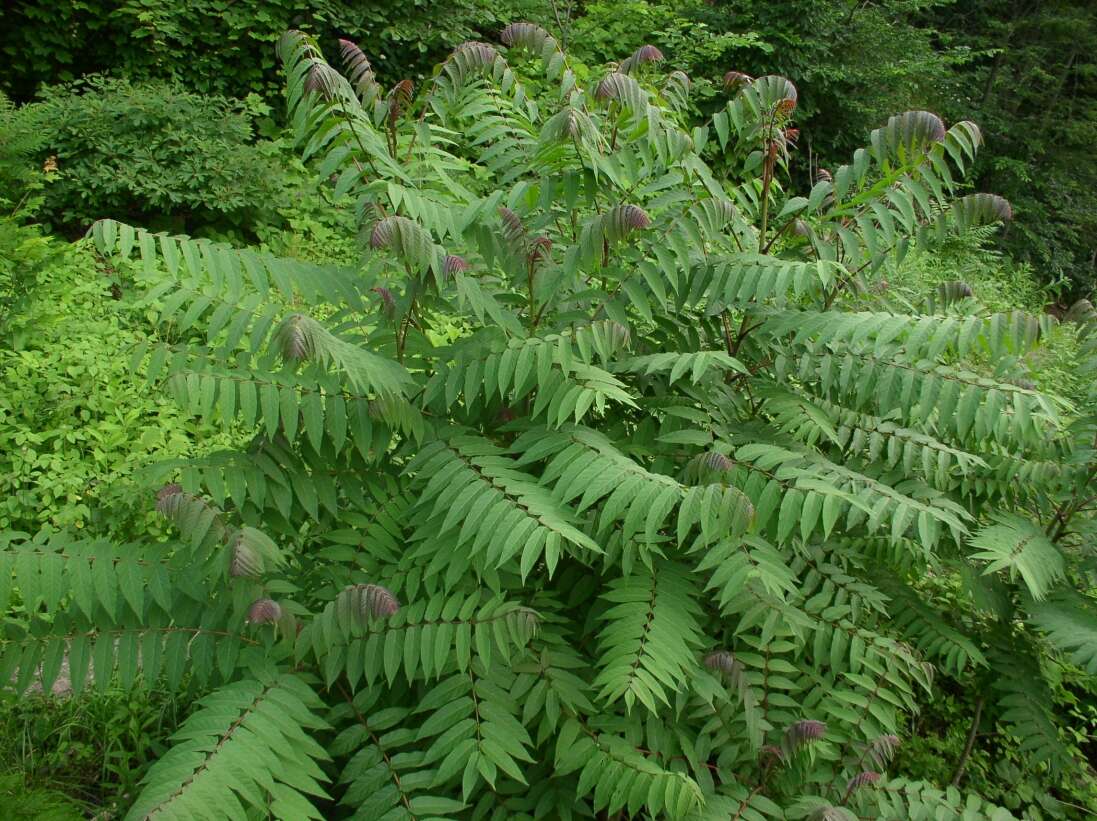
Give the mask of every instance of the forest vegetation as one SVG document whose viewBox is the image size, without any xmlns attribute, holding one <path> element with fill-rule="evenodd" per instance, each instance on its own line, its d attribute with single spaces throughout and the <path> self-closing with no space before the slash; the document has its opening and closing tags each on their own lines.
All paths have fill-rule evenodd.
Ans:
<svg viewBox="0 0 1097 821">
<path fill-rule="evenodd" d="M 804 0 L 364 3 L 340 0 L 52 2 L 19 0 L 0 15 L 0 332 L 0 794 L 13 818 L 726 819 L 1084 819 L 1097 811 L 1097 311 L 1091 302 L 1097 271 L 1097 10 L 1080 3 Z"/>
</svg>

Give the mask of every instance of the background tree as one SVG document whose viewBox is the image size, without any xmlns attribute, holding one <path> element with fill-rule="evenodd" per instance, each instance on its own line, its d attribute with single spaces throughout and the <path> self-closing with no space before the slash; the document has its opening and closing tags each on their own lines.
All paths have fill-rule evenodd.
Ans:
<svg viewBox="0 0 1097 821">
<path fill-rule="evenodd" d="M 274 104 L 279 89 L 271 47 L 285 28 L 308 26 L 331 53 L 341 37 L 369 44 L 373 70 L 387 87 L 406 76 L 420 81 L 458 42 L 496 37 L 508 20 L 530 18 L 558 35 L 568 47 L 580 80 L 590 79 L 584 63 L 595 69 L 648 42 L 665 51 L 696 83 L 691 103 L 697 123 L 718 105 L 720 78 L 730 69 L 757 76 L 773 73 L 798 78 L 802 147 L 824 167 L 840 162 L 895 110 L 922 109 L 978 121 L 995 140 L 974 174 L 981 187 L 1002 191 L 1014 204 L 1016 218 L 1004 244 L 1016 260 L 1032 264 L 1042 281 L 1065 284 L 1064 301 L 1089 294 L 1094 278 L 1095 164 L 1090 155 L 1095 106 L 1097 13 L 1092 4 L 1058 0 L 1049 3 L 1013 2 L 948 3 L 943 0 L 796 0 L 770 4 L 754 0 L 585 2 L 451 0 L 405 4 L 287 0 L 276 2 L 150 2 L 60 3 L 19 0 L 0 11 L 0 49 L 10 60 L 0 87 L 20 101 L 30 99 L 40 85 L 72 81 L 90 73 L 114 73 L 131 80 L 171 79 L 199 92 L 243 97 L 255 91 Z M 810 184 L 813 162 L 804 163 L 801 184 Z"/>
<path fill-rule="evenodd" d="M 1017 259 L 1031 262 L 1045 280 L 1064 279 L 1075 293 L 1085 293 L 1092 288 L 1097 267 L 1097 254 L 1094 192 L 1097 188 L 1097 164 L 1093 157 L 1093 135 L 1097 122 L 1097 66 L 1093 57 L 1097 43 L 1097 12 L 1091 4 L 1067 2 L 978 2 L 970 4 L 942 6 L 927 14 L 929 24 L 938 28 L 942 42 L 970 52 L 971 58 L 957 67 L 944 111 L 967 111 L 988 128 L 990 149 L 977 171 L 981 183 L 1007 194 L 1021 216 L 1007 236 L 1006 246 Z"/>
</svg>

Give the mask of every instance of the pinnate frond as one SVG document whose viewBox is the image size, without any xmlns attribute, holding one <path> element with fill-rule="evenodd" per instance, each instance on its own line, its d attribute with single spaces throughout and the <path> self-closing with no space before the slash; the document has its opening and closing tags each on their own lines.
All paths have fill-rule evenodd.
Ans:
<svg viewBox="0 0 1097 821">
<path fill-rule="evenodd" d="M 1097 674 L 1097 614 L 1094 603 L 1088 596 L 1062 594 L 1029 607 L 1029 622 L 1043 632 L 1050 644 L 1065 655 L 1071 662 L 1091 674 Z"/>
<path fill-rule="evenodd" d="M 247 807 L 285 817 L 322 818 L 308 797 L 328 798 L 322 784 L 327 778 L 316 762 L 329 758 L 324 750 L 308 733 L 326 727 L 314 712 L 321 703 L 310 687 L 297 677 L 287 673 L 264 680 L 243 680 L 220 688 L 199 701 L 199 707 L 172 737 L 177 743 L 152 766 L 142 782 L 142 789 L 126 818 L 245 816 Z"/>
<path fill-rule="evenodd" d="M 506 664 L 539 632 L 540 618 L 534 610 L 479 591 L 407 602 L 386 616 L 394 599 L 377 591 L 371 598 L 357 585 L 342 591 L 301 633 L 295 649 L 299 658 L 314 657 L 329 684 L 344 676 L 353 688 L 363 681 L 369 687 L 382 680 L 391 688 L 401 674 L 408 681 L 436 678 L 452 669 L 467 672 L 474 656 L 487 668 L 495 661 Z"/>
<path fill-rule="evenodd" d="M 584 427 L 570 426 L 558 431 L 530 431 L 515 441 L 512 450 L 520 455 L 519 464 L 549 459 L 542 474 L 542 483 L 553 484 L 555 497 L 568 504 L 578 499 L 577 510 L 581 512 L 599 502 L 598 532 L 608 532 L 617 522 L 621 523 L 623 537 L 627 539 L 642 533 L 644 542 L 652 542 L 661 528 L 668 524 L 671 514 L 676 511 L 675 538 L 683 544 L 696 525 L 700 528 L 702 539 L 708 541 L 730 533 L 744 533 L 755 513 L 748 499 L 738 489 L 724 485 L 684 486 L 671 477 L 651 472 L 622 453 L 601 433 Z"/>
<path fill-rule="evenodd" d="M 611 583 L 602 598 L 611 606 L 602 615 L 605 625 L 599 636 L 599 671 L 592 686 L 599 690 L 599 697 L 608 703 L 622 700 L 629 711 L 638 702 L 654 713 L 671 705 L 670 697 L 687 686 L 691 671 L 696 669 L 696 650 L 702 640 L 698 618 L 701 612 L 689 574 L 676 564 L 660 562 L 650 572 L 640 569 Z"/>
<path fill-rule="evenodd" d="M 1020 577 L 1035 600 L 1045 599 L 1053 586 L 1064 575 L 1065 567 L 1062 554 L 1041 529 L 1028 520 L 1014 515 L 1001 514 L 996 517 L 995 522 L 981 529 L 970 541 L 970 545 L 978 550 L 971 558 L 988 562 L 983 572 L 989 574 L 1004 570 L 1008 571 L 1010 578 Z"/>
<path fill-rule="evenodd" d="M 632 816 L 645 809 L 650 815 L 683 820 L 703 805 L 703 795 L 696 782 L 683 773 L 666 770 L 657 763 L 647 758 L 624 739 L 609 733 L 592 732 L 573 719 L 568 719 L 558 736 L 555 755 L 555 770 L 562 774 L 579 772 L 578 795 L 593 794 L 594 806 L 612 813 L 625 810 Z"/>
<path fill-rule="evenodd" d="M 454 436 L 425 447 L 408 467 L 408 471 L 421 477 L 422 489 L 417 503 L 424 515 L 423 525 L 442 536 L 452 530 L 457 532 L 457 546 L 467 545 L 468 554 L 475 556 L 481 553 L 490 566 L 499 567 L 517 558 L 522 575 L 526 576 L 543 559 L 550 575 L 564 552 L 601 553 L 601 547 L 578 528 L 575 513 L 555 499 L 500 448 L 481 438 L 456 432 Z"/>
</svg>

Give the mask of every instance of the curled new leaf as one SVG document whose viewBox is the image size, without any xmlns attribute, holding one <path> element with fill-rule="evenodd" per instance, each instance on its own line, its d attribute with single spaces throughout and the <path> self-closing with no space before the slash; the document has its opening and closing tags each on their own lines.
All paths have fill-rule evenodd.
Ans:
<svg viewBox="0 0 1097 821">
<path fill-rule="evenodd" d="M 182 497 L 184 493 L 182 486 L 176 483 L 172 483 L 165 486 L 157 493 L 156 508 L 157 512 L 170 519 L 170 512 Z"/>
<path fill-rule="evenodd" d="M 245 527 L 238 531 L 232 541 L 229 575 L 235 578 L 259 578 L 272 566 L 281 562 L 281 555 L 272 540 L 259 530 L 249 527 Z"/>
<path fill-rule="evenodd" d="M 274 342 L 284 360 L 298 362 L 311 358 L 312 350 L 306 324 L 306 317 L 301 314 L 293 314 L 288 317 L 279 325 L 274 337 Z"/>
<path fill-rule="evenodd" d="M 724 75 L 723 82 L 725 90 L 732 92 L 736 91 L 752 82 L 754 78 L 750 75 L 737 71 L 729 71 Z"/>
<path fill-rule="evenodd" d="M 475 74 L 481 74 L 488 70 L 494 69 L 497 64 L 505 69 L 505 60 L 493 46 L 482 42 L 468 41 L 458 46 L 446 61 L 444 65 L 445 72 L 457 85 L 461 85 L 471 76 Z"/>
<path fill-rule="evenodd" d="M 414 269 L 422 271 L 430 267 L 439 272 L 442 265 L 442 255 L 434 244 L 430 234 L 418 224 L 407 217 L 392 215 L 379 220 L 374 226 L 370 235 L 369 245 L 376 250 L 389 250 Z"/>
<path fill-rule="evenodd" d="M 541 139 L 543 143 L 550 143 L 578 141 L 597 144 L 601 142 L 601 135 L 597 127 L 586 112 L 571 106 L 565 106 L 545 122 L 541 132 Z"/>
<path fill-rule="evenodd" d="M 676 70 L 669 73 L 662 87 L 662 94 L 674 107 L 680 110 L 686 106 L 691 87 L 691 82 L 689 76 L 680 70 Z"/>
<path fill-rule="evenodd" d="M 380 300 L 380 307 L 382 312 L 390 319 L 395 315 L 396 306 L 396 302 L 391 290 L 383 286 L 376 286 L 371 290 L 377 294 Z"/>
<path fill-rule="evenodd" d="M 970 285 L 962 281 L 949 281 L 939 284 L 937 291 L 937 297 L 944 305 L 965 298 L 973 297 L 974 293 Z"/>
<path fill-rule="evenodd" d="M 782 744 L 782 748 L 785 758 L 789 758 L 798 750 L 804 746 L 821 740 L 826 733 L 826 724 L 822 721 L 807 719 L 803 719 L 795 722 L 786 729 Z"/>
<path fill-rule="evenodd" d="M 335 99 L 340 77 L 327 63 L 320 59 L 314 59 L 310 64 L 305 81 L 305 91 L 318 94 L 327 101 Z"/>
<path fill-rule="evenodd" d="M 811 821 L 857 821 L 857 816 L 843 807 L 837 807 L 830 805 L 825 805 L 815 810 L 810 817 Z"/>
<path fill-rule="evenodd" d="M 617 206 L 604 213 L 599 215 L 585 225 L 580 243 L 585 259 L 593 259 L 600 255 L 605 257 L 608 251 L 608 246 L 620 242 L 633 232 L 651 227 L 651 219 L 643 209 L 635 205 L 627 204 Z"/>
<path fill-rule="evenodd" d="M 559 49 L 556 39 L 546 30 L 540 26 L 529 22 L 516 22 L 506 26 L 500 34 L 501 41 L 509 47 L 523 48 L 532 51 L 541 51 L 550 43 L 554 51 Z"/>
<path fill-rule="evenodd" d="M 401 217 L 389 217 L 380 220 L 375 224 L 370 236 L 370 247 L 374 249 L 379 249 L 388 248 L 396 231 L 397 221 Z"/>
<path fill-rule="evenodd" d="M 628 327 L 616 321 L 610 320 L 603 324 L 601 328 L 607 339 L 610 349 L 615 351 L 625 349 L 630 343 L 631 333 Z"/>
<path fill-rule="evenodd" d="M 759 762 L 768 767 L 778 764 L 784 761 L 784 755 L 780 747 L 776 745 L 769 744 L 761 747 L 759 751 Z"/>
<path fill-rule="evenodd" d="M 936 289 L 934 294 L 927 300 L 929 313 L 936 313 L 939 309 L 943 309 L 962 300 L 974 297 L 974 291 L 965 281 L 953 280 L 940 283 Z"/>
<path fill-rule="evenodd" d="M 412 80 L 408 79 L 403 79 L 396 83 L 390 91 L 388 95 L 389 107 L 389 118 L 392 123 L 400 118 L 410 105 L 414 94 L 414 84 Z"/>
<path fill-rule="evenodd" d="M 768 75 L 757 78 L 750 83 L 749 90 L 752 97 L 756 97 L 757 103 L 765 111 L 774 111 L 786 115 L 790 114 L 796 107 L 798 100 L 798 92 L 794 84 L 786 78 L 778 75 Z"/>
<path fill-rule="evenodd" d="M 1091 326 L 1097 326 L 1097 309 L 1090 300 L 1083 298 L 1076 302 L 1069 308 L 1064 317 L 1064 321 L 1072 322 L 1084 328 Z"/>
<path fill-rule="evenodd" d="M 226 534 L 226 527 L 222 521 L 218 511 L 203 499 L 186 492 L 177 484 L 170 484 L 158 491 L 156 507 L 157 511 L 174 525 L 190 541 L 192 546 L 196 548 L 202 545 L 210 546 L 221 543 Z"/>
<path fill-rule="evenodd" d="M 629 74 L 640 66 L 645 64 L 662 61 L 664 57 L 663 53 L 655 46 L 645 44 L 640 47 L 631 55 L 619 64 L 618 71 L 624 74 Z"/>
<path fill-rule="evenodd" d="M 455 273 L 462 273 L 468 271 L 470 266 L 464 258 L 458 255 L 449 254 L 444 257 L 443 264 L 443 269 L 446 274 L 451 275 Z"/>
<path fill-rule="evenodd" d="M 635 205 L 627 204 L 613 208 L 606 216 L 607 238 L 619 238 L 632 231 L 645 229 L 651 226 L 651 220 L 649 216 L 643 209 Z"/>
<path fill-rule="evenodd" d="M 499 213 L 503 226 L 503 239 L 509 250 L 516 258 L 523 259 L 532 271 L 549 256 L 553 242 L 542 234 L 531 238 L 520 216 L 507 207 L 499 207 Z"/>
<path fill-rule="evenodd" d="M 255 549 L 249 545 L 242 543 L 237 543 L 233 548 L 229 574 L 233 577 L 257 578 L 262 575 L 264 567 L 261 557 Z"/>
<path fill-rule="evenodd" d="M 878 769 L 884 769 L 894 755 L 901 742 L 898 736 L 893 734 L 886 734 L 878 737 L 871 742 L 867 748 L 865 755 Z"/>
<path fill-rule="evenodd" d="M 624 108 L 633 108 L 639 100 L 643 99 L 644 94 L 638 83 L 632 78 L 625 74 L 614 72 L 604 77 L 595 88 L 594 97 L 596 101 L 604 103 L 612 101 L 619 102 Z"/>
<path fill-rule="evenodd" d="M 363 75 L 372 78 L 373 74 L 372 67 L 367 57 L 355 43 L 347 39 L 339 39 L 341 55 L 347 68 L 350 80 L 356 84 Z"/>
<path fill-rule="evenodd" d="M 249 607 L 246 620 L 248 623 L 261 625 L 276 623 L 282 618 L 282 606 L 270 598 L 263 598 L 257 600 Z"/>
<path fill-rule="evenodd" d="M 527 239 L 527 231 L 519 215 L 509 208 L 504 206 L 499 208 L 498 212 L 503 225 L 503 238 L 515 253 L 524 253 Z"/>
<path fill-rule="evenodd" d="M 685 472 L 687 481 L 697 484 L 717 482 L 727 478 L 725 474 L 734 467 L 734 463 L 725 455 L 717 451 L 708 451 L 692 457 L 687 465 Z"/>
<path fill-rule="evenodd" d="M 887 156 L 896 156 L 905 161 L 916 158 L 931 146 L 944 140 L 947 133 L 943 122 L 936 114 L 926 111 L 910 111 L 890 117 L 886 125 L 873 131 L 871 135 L 871 143 L 879 158 Z"/>
<path fill-rule="evenodd" d="M 493 46 L 482 42 L 474 41 L 468 41 L 459 45 L 454 51 L 454 55 L 467 55 L 467 59 L 483 66 L 489 66 L 499 54 Z"/>
<path fill-rule="evenodd" d="M 1012 209 L 1009 201 L 998 195 L 986 193 L 977 193 L 965 196 L 957 200 L 953 205 L 952 211 L 957 225 L 961 230 L 982 225 L 988 225 L 997 222 L 1008 222 L 1012 220 Z"/>
<path fill-rule="evenodd" d="M 276 53 L 280 61 L 284 64 L 289 64 L 300 55 L 316 57 L 320 54 L 312 38 L 300 30 L 289 29 L 281 36 L 276 47 Z"/>
<path fill-rule="evenodd" d="M 371 619 L 387 618 L 397 612 L 400 606 L 394 594 L 383 586 L 372 584 L 360 584 L 347 587 L 339 594 L 336 605 L 338 612 L 344 616 L 346 623 L 356 622 L 363 623 Z"/>
<path fill-rule="evenodd" d="M 733 465 L 732 461 L 724 454 L 717 452 L 708 452 L 702 456 L 702 465 L 705 469 L 716 472 L 724 472 L 730 470 Z"/>
<path fill-rule="evenodd" d="M 556 38 L 539 25 L 527 22 L 517 22 L 506 26 L 501 33 L 501 41 L 510 48 L 521 49 L 537 55 L 541 60 L 550 79 L 560 76 L 566 68 L 565 57 Z"/>
<path fill-rule="evenodd" d="M 334 335 L 313 318 L 303 314 L 296 314 L 283 323 L 273 340 L 283 355 L 305 352 L 308 359 L 322 367 L 339 369 L 359 389 L 372 389 L 381 394 L 400 394 L 406 386 L 407 375 L 403 368 L 385 358 Z"/>
<path fill-rule="evenodd" d="M 847 783 L 847 788 L 846 795 L 847 799 L 854 792 L 862 787 L 876 784 L 881 777 L 878 773 L 871 771 L 863 771 L 852 777 Z"/>
<path fill-rule="evenodd" d="M 712 671 L 722 673 L 729 676 L 733 675 L 741 666 L 735 659 L 731 652 L 724 650 L 718 650 L 707 654 L 703 660 L 704 665 Z"/>
<path fill-rule="evenodd" d="M 381 90 L 368 59 L 362 50 L 352 41 L 345 39 L 340 39 L 340 52 L 347 71 L 348 78 L 364 104 L 368 105 L 380 96 Z"/>
<path fill-rule="evenodd" d="M 536 268 L 548 258 L 552 248 L 553 243 L 548 237 L 539 235 L 531 240 L 528 247 L 527 257 L 527 261 L 531 268 Z"/>
</svg>

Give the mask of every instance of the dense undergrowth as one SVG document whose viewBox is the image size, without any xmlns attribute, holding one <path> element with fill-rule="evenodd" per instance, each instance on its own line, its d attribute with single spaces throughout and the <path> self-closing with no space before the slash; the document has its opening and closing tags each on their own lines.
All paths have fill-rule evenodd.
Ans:
<svg viewBox="0 0 1097 821">
<path fill-rule="evenodd" d="M 344 45 L 348 85 L 300 34 L 285 40 L 292 134 L 280 134 L 258 103 L 205 102 L 164 85 L 103 82 L 79 98 L 61 90 L 1 121 L 13 138 L 0 156 L 6 215 L 0 222 L 0 520 L 12 589 L 0 666 L 23 687 L 39 675 L 88 692 L 51 702 L 9 693 L 0 704 L 0 790 L 26 818 L 219 813 L 247 816 L 847 818 L 1082 818 L 1097 810 L 1092 768 L 1097 730 L 1092 558 L 1093 317 L 1056 305 L 1062 292 L 991 247 L 1004 202 L 966 195 L 961 182 L 982 136 L 914 111 L 873 135 L 870 150 L 795 190 L 805 173 L 795 87 L 778 77 L 711 79 L 690 103 L 688 81 L 661 70 L 662 53 L 641 48 L 609 75 L 567 61 L 554 39 L 532 26 L 509 30 L 506 49 L 469 44 L 420 88 L 382 88 L 361 52 Z M 71 246 L 33 223 L 73 235 L 99 217 L 116 217 Z M 181 151 L 142 153 L 148 132 Z M 694 130 L 701 108 L 719 108 L 706 133 Z"/>
</svg>

